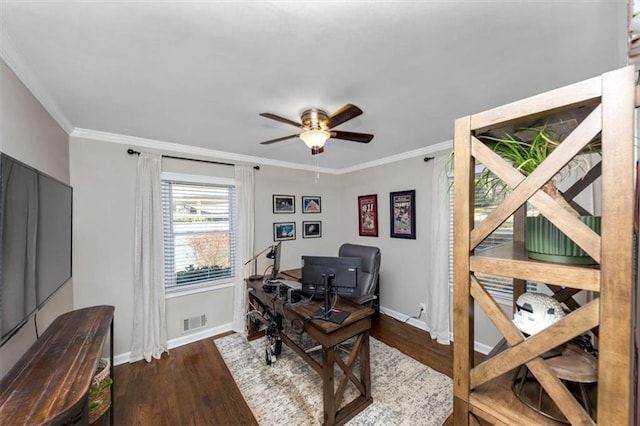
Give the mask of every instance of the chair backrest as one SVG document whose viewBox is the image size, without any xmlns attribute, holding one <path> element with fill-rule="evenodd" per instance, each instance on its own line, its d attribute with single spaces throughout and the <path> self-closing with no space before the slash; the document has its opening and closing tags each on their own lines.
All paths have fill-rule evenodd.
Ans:
<svg viewBox="0 0 640 426">
<path fill-rule="evenodd" d="M 381 260 L 381 254 L 378 247 L 367 246 L 345 243 L 339 249 L 338 256 L 349 257 L 358 257 L 362 259 L 362 269 L 360 277 L 361 294 L 364 296 L 374 294 L 378 279 Z"/>
</svg>

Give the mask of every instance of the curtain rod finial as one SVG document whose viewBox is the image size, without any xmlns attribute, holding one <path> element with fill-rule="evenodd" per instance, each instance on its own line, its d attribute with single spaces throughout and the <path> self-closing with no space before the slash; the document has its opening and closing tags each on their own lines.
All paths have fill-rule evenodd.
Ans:
<svg viewBox="0 0 640 426">
<path fill-rule="evenodd" d="M 133 155 L 135 154 L 140 155 L 140 152 L 136 151 L 132 149 L 128 149 L 127 152 L 129 155 Z"/>
<path fill-rule="evenodd" d="M 424 157 L 424 162 L 427 162 L 435 158 L 433 157 Z"/>
</svg>

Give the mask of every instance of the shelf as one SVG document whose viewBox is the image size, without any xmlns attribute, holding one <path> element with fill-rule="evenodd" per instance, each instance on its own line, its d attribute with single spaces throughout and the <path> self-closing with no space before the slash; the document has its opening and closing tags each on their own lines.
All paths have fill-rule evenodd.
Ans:
<svg viewBox="0 0 640 426">
<path fill-rule="evenodd" d="M 480 417 L 493 420 L 496 424 L 533 425 L 560 425 L 562 424 L 532 410 L 519 400 L 512 391 L 510 382 L 511 376 L 510 372 L 481 386 L 471 392 L 469 399 L 473 412 Z"/>
<path fill-rule="evenodd" d="M 109 349 L 111 367 L 110 376 L 113 377 L 113 328 L 114 306 L 95 306 L 68 312 L 59 316 L 21 358 L 0 382 L 0 419 L 10 419 L 9 423 L 34 425 L 49 424 L 64 424 L 81 411 L 83 424 L 87 424 L 89 413 L 89 392 L 107 336 L 110 336 Z M 111 425 L 113 420 L 113 385 L 110 390 L 112 403 L 109 408 Z"/>
<path fill-rule="evenodd" d="M 637 71 L 633 65 L 594 78 L 489 110 L 457 119 L 454 125 L 454 150 L 453 325 L 455 338 L 453 350 L 454 406 L 453 422 L 457 425 L 476 424 L 477 417 L 502 425 L 538 424 L 558 424 L 523 404 L 512 391 L 510 370 L 526 364 L 555 405 L 572 424 L 631 424 L 635 400 L 633 382 L 636 362 L 631 324 L 634 313 L 634 243 L 633 239 L 634 205 L 634 111 L 637 101 Z M 572 312 L 538 333 L 525 339 L 504 310 L 476 279 L 476 272 L 514 278 L 513 296 L 515 301 L 526 289 L 522 281 L 529 280 L 547 284 L 557 297 L 569 297 L 581 290 L 597 292 L 597 297 L 581 306 L 572 298 Z M 536 170 L 526 176 L 487 145 L 478 135 L 487 132 L 496 132 L 529 122 L 542 122 L 559 112 L 580 114 L 583 118 Z M 528 204 L 534 207 L 597 262 L 596 266 L 559 264 L 528 259 L 522 243 L 514 243 L 474 253 L 476 247 L 510 217 L 514 216 L 514 239 L 521 242 L 525 236 L 524 206 Z M 539 358 L 541 353 L 596 328 L 598 353 L 597 401 L 591 401 L 598 407 L 595 422 L 559 378 L 557 373 Z M 596 138 L 600 139 L 602 160 L 592 177 L 564 193 L 568 202 L 593 182 L 597 174 L 600 179 L 601 228 L 597 233 L 560 207 L 552 197 L 541 189 Z M 479 162 L 513 190 L 477 226 L 474 219 L 475 168 Z M 477 309 L 481 310 L 509 344 L 509 348 L 475 367 L 473 361 L 475 318 Z"/>
<path fill-rule="evenodd" d="M 600 292 L 600 272 L 597 267 L 589 266 L 577 266 L 551 263 L 529 259 L 524 248 L 524 242 L 515 242 L 480 251 L 470 257 L 470 271 L 547 283 L 573 288 Z"/>
</svg>

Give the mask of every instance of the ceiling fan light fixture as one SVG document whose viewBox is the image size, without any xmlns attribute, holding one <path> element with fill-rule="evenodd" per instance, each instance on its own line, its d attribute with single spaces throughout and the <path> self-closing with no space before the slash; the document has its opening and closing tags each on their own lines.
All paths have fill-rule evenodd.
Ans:
<svg viewBox="0 0 640 426">
<path fill-rule="evenodd" d="M 328 131 L 322 130 L 309 130 L 300 134 L 299 138 L 300 137 L 309 148 L 313 148 L 316 147 L 321 148 L 330 137 L 332 135 Z"/>
</svg>

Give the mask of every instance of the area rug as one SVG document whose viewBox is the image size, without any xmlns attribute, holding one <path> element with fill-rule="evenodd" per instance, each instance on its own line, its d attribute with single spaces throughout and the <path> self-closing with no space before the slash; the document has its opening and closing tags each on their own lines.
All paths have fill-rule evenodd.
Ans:
<svg viewBox="0 0 640 426">
<path fill-rule="evenodd" d="M 282 353 L 271 366 L 267 366 L 265 360 L 266 338 L 248 342 L 243 335 L 233 334 L 214 341 L 242 394 L 259 424 L 264 426 L 290 424 L 295 425 L 321 425 L 323 418 L 322 385 L 320 376 L 290 349 L 283 344 Z M 351 425 L 442 425 L 453 411 L 452 379 L 435 371 L 382 342 L 370 338 L 371 375 L 373 403 L 346 424 Z"/>
</svg>

